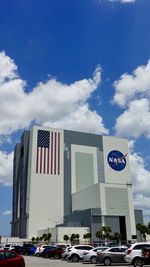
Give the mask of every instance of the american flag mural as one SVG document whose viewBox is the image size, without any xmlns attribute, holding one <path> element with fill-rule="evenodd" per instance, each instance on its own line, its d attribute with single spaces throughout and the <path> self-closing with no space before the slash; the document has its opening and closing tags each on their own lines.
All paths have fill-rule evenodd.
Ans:
<svg viewBox="0 0 150 267">
<path fill-rule="evenodd" d="M 60 132 L 56 131 L 49 131 L 41 130 L 37 130 L 37 145 L 36 164 L 36 173 L 40 174 L 55 175 L 60 175 Z"/>
</svg>

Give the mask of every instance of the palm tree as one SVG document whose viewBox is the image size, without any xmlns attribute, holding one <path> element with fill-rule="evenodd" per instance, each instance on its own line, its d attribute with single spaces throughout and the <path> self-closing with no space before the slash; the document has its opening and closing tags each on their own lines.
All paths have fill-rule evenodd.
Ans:
<svg viewBox="0 0 150 267">
<path fill-rule="evenodd" d="M 45 232 L 43 235 L 43 240 L 46 241 L 47 241 L 47 234 Z"/>
<path fill-rule="evenodd" d="M 120 240 L 121 240 L 122 237 L 120 233 L 119 232 L 115 232 L 112 236 L 114 241 L 115 239 L 117 243 L 118 246 Z"/>
<path fill-rule="evenodd" d="M 85 242 L 86 244 L 87 234 L 84 234 L 83 237 L 84 240 L 85 238 Z"/>
<path fill-rule="evenodd" d="M 87 233 L 87 238 L 91 240 L 89 241 L 91 241 L 92 234 L 91 233 Z"/>
<path fill-rule="evenodd" d="M 100 230 L 96 232 L 95 235 L 98 239 L 99 237 L 99 243 L 101 238 L 102 240 L 103 235 L 101 230 Z"/>
<path fill-rule="evenodd" d="M 139 223 L 136 225 L 137 230 L 140 232 L 141 242 L 143 237 L 144 239 L 145 242 L 146 240 L 146 233 L 147 233 L 149 228 L 147 228 L 149 227 L 143 224 Z"/>
<path fill-rule="evenodd" d="M 40 238 L 38 237 L 36 237 L 36 242 L 39 242 Z"/>
<path fill-rule="evenodd" d="M 32 237 L 31 240 L 33 243 L 35 242 L 36 238 L 34 237 Z"/>
<path fill-rule="evenodd" d="M 67 241 L 69 240 L 69 236 L 68 235 L 64 235 L 63 237 L 64 241 L 68 242 Z"/>
<path fill-rule="evenodd" d="M 70 238 L 70 241 L 73 241 L 76 237 L 75 233 L 74 235 L 73 233 Z"/>
<path fill-rule="evenodd" d="M 47 240 L 49 243 L 52 236 L 51 232 L 50 234 L 49 232 L 47 235 Z"/>
<path fill-rule="evenodd" d="M 76 234 L 75 238 L 78 239 L 79 239 L 80 235 L 78 234 Z"/>
<path fill-rule="evenodd" d="M 103 226 L 102 228 L 102 232 L 104 232 L 104 238 L 105 236 L 107 243 L 110 236 L 110 234 L 112 231 L 110 226 Z"/>
</svg>

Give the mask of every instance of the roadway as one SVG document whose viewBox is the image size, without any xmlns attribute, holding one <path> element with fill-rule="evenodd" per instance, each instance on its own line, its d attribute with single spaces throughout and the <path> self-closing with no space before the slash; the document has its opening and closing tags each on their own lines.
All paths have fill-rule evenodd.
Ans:
<svg viewBox="0 0 150 267">
<path fill-rule="evenodd" d="M 46 259 L 38 257 L 30 256 L 24 256 L 25 262 L 25 267 L 86 267 L 105 266 L 102 264 L 94 264 L 83 262 L 81 261 L 76 263 L 72 263 L 71 261 L 58 260 L 52 259 Z M 126 267 L 130 265 L 122 264 L 112 264 L 112 266 L 122 267 Z M 147 265 L 147 267 L 150 266 L 150 265 Z M 131 266 L 133 267 L 132 264 Z"/>
</svg>

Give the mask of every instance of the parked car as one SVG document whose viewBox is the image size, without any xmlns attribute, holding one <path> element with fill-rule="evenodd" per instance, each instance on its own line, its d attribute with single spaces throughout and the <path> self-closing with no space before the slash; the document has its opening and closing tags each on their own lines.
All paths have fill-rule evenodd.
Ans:
<svg viewBox="0 0 150 267">
<path fill-rule="evenodd" d="M 66 260 L 67 258 L 68 251 L 71 247 L 72 246 L 67 246 L 62 253 L 61 256 L 62 259 Z"/>
<path fill-rule="evenodd" d="M 1 250 L 0 253 L 0 267 L 14 267 L 18 266 L 21 267 L 25 267 L 25 264 L 24 259 L 22 255 L 19 255 L 14 252 L 6 250 Z"/>
<path fill-rule="evenodd" d="M 61 257 L 62 252 L 63 254 L 64 248 L 65 247 L 59 247 L 52 249 L 50 252 L 50 257 L 54 257 L 56 259 L 60 259 Z"/>
<path fill-rule="evenodd" d="M 41 253 L 45 250 L 43 249 L 47 249 L 51 248 L 50 249 L 55 247 L 51 245 L 41 245 L 43 246 L 38 246 L 36 249 L 35 253 L 33 254 L 36 256 L 41 256 Z"/>
<path fill-rule="evenodd" d="M 87 262 L 96 263 L 97 261 L 97 252 L 103 251 L 107 249 L 109 247 L 101 246 L 99 247 L 97 247 L 92 249 L 88 251 L 84 251 L 83 254 L 83 260 Z"/>
<path fill-rule="evenodd" d="M 104 263 L 104 265 L 111 265 L 111 263 L 125 263 L 125 258 L 124 260 L 125 254 L 125 252 L 127 248 L 128 247 L 122 246 L 118 247 L 111 247 L 103 251 L 97 253 L 97 262 L 102 263 Z"/>
<path fill-rule="evenodd" d="M 49 255 L 51 250 L 56 248 L 56 246 L 51 246 L 44 248 L 45 249 L 41 252 L 40 256 L 45 258 L 49 258 Z"/>
<path fill-rule="evenodd" d="M 83 259 L 83 255 L 84 251 L 90 250 L 93 249 L 93 246 L 87 245 L 77 245 L 73 246 L 68 249 L 67 258 L 68 260 L 72 260 L 72 262 L 78 262 L 78 261 Z"/>
<path fill-rule="evenodd" d="M 26 255 L 34 255 L 36 250 L 36 247 L 32 244 L 23 244 L 21 254 Z"/>
<path fill-rule="evenodd" d="M 11 251 L 13 251 L 17 253 L 18 254 L 22 254 L 22 251 L 23 247 L 19 245 L 15 245 L 13 246 L 12 246 L 8 249 Z"/>
<path fill-rule="evenodd" d="M 146 247 L 142 249 L 142 253 L 141 257 L 136 259 L 134 262 L 134 267 L 141 267 L 146 264 L 148 264 L 149 266 L 150 262 L 150 247 Z"/>
<path fill-rule="evenodd" d="M 11 244 L 5 244 L 4 246 L 4 250 L 9 250 L 11 246 Z"/>
<path fill-rule="evenodd" d="M 135 243 L 130 246 L 126 251 L 125 260 L 126 263 L 133 264 L 134 266 L 135 262 L 135 261 L 139 260 L 142 256 L 142 248 L 143 250 L 146 246 L 147 248 L 149 247 L 150 249 L 150 243 L 146 242 L 137 242 L 139 243 Z"/>
</svg>

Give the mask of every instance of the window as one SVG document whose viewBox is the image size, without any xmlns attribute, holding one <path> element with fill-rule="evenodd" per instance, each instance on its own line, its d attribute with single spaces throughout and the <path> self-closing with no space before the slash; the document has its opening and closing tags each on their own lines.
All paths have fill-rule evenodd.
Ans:
<svg viewBox="0 0 150 267">
<path fill-rule="evenodd" d="M 0 261 L 5 259 L 5 257 L 4 252 L 0 252 Z"/>
<path fill-rule="evenodd" d="M 5 255 L 6 259 L 15 258 L 17 256 L 12 252 L 5 252 Z"/>
</svg>

